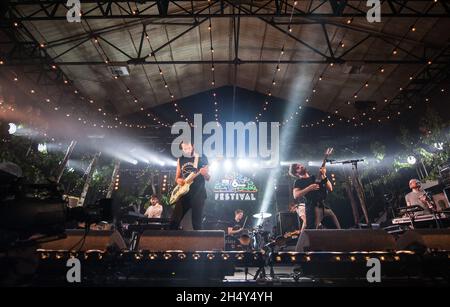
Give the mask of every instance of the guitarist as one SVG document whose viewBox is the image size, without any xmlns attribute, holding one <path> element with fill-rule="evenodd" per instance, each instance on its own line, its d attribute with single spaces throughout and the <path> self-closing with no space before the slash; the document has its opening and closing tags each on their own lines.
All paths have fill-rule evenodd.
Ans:
<svg viewBox="0 0 450 307">
<path fill-rule="evenodd" d="M 177 162 L 176 177 L 176 184 L 183 186 L 185 184 L 185 180 L 190 174 L 199 172 L 201 174 L 196 177 L 191 185 L 188 193 L 182 196 L 180 200 L 176 204 L 171 219 L 171 229 L 178 229 L 181 221 L 188 210 L 191 209 L 192 213 L 192 224 L 194 230 L 202 230 L 202 216 L 204 204 L 207 196 L 205 186 L 205 181 L 209 181 L 210 177 L 208 170 L 208 160 L 206 156 L 199 157 L 198 153 L 195 153 L 194 146 L 189 142 L 181 142 L 180 147 L 184 155 L 180 157 Z"/>
<path fill-rule="evenodd" d="M 305 229 L 318 229 L 323 217 L 327 215 L 331 217 L 337 229 L 340 229 L 339 221 L 331 209 L 325 207 L 324 200 L 319 198 L 315 192 L 319 190 L 321 185 L 325 186 L 326 193 L 333 192 L 333 187 L 326 175 L 326 167 L 320 167 L 320 184 L 316 183 L 316 179 L 314 175 L 311 176 L 304 165 L 299 163 L 295 163 L 290 166 L 290 175 L 297 178 L 294 184 L 293 194 L 294 199 L 301 200 L 305 203 L 306 224 Z"/>
</svg>

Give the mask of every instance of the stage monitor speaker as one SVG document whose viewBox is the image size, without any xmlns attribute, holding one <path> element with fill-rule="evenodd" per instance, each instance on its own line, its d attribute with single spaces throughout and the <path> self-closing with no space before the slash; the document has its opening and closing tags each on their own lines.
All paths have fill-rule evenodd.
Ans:
<svg viewBox="0 0 450 307">
<path fill-rule="evenodd" d="M 355 251 L 390 251 L 395 250 L 395 238 L 383 230 L 361 229 L 351 229 L 349 230 L 304 230 L 299 237 L 296 248 L 297 252 L 320 251 L 350 252 Z"/>
<path fill-rule="evenodd" d="M 79 251 L 98 250 L 105 251 L 109 247 L 115 247 L 119 249 L 127 249 L 126 244 L 119 232 L 115 231 L 90 230 L 84 239 L 85 230 L 76 230 L 66 230 L 66 238 L 41 244 L 39 248 L 47 250 L 75 250 Z"/>
<path fill-rule="evenodd" d="M 425 251 L 426 249 L 441 250 L 450 251 L 450 229 L 418 229 L 414 230 L 409 230 L 399 237 L 397 241 L 397 250 L 406 250 Z"/>
<path fill-rule="evenodd" d="M 279 232 L 280 235 L 300 229 L 300 225 L 299 218 L 297 214 L 298 213 L 284 212 L 279 212 L 277 215 L 277 225 Z"/>
<path fill-rule="evenodd" d="M 139 239 L 138 250 L 160 251 L 175 250 L 181 250 L 185 252 L 204 251 L 222 251 L 225 247 L 225 232 L 220 230 L 185 231 L 177 230 L 162 231 L 158 230 L 148 230 L 143 233 Z"/>
</svg>

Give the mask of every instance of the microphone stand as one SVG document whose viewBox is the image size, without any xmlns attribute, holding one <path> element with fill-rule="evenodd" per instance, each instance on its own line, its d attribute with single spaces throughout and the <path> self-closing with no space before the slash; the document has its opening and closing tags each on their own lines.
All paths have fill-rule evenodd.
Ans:
<svg viewBox="0 0 450 307">
<path fill-rule="evenodd" d="M 371 230 L 372 226 L 372 225 L 369 221 L 368 213 L 366 204 L 364 191 L 362 183 L 359 176 L 358 169 L 358 162 L 362 162 L 365 160 L 363 159 L 351 159 L 353 160 L 335 161 L 331 160 L 329 164 L 340 164 L 344 165 L 347 164 L 351 164 L 352 166 L 352 180 L 359 199 L 361 208 L 367 225 Z"/>
<path fill-rule="evenodd" d="M 440 216 L 439 212 L 437 211 L 436 206 L 432 198 L 429 193 L 430 192 L 424 191 L 428 206 L 428 207 L 432 214 L 436 224 L 436 226 L 439 230 L 442 227 L 439 216 Z"/>
</svg>

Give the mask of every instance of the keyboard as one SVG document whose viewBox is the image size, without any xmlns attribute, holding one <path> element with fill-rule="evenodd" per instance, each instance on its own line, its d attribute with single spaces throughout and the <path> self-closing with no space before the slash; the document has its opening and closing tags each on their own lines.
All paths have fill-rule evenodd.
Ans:
<svg viewBox="0 0 450 307">
<path fill-rule="evenodd" d="M 414 219 L 413 223 L 419 223 L 434 222 L 435 218 L 442 221 L 450 219 L 450 215 L 441 212 L 436 215 L 431 214 L 417 215 Z M 392 224 L 411 224 L 411 218 L 409 217 L 402 217 L 400 218 L 395 218 L 392 220 Z"/>
</svg>

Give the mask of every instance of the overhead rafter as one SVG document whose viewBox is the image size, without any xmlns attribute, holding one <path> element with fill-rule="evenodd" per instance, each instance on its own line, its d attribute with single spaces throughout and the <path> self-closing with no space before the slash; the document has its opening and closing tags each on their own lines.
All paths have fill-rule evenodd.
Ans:
<svg viewBox="0 0 450 307">
<path fill-rule="evenodd" d="M 223 16 L 227 10 L 230 18 L 254 16 L 265 22 L 275 29 L 287 35 L 292 39 L 315 53 L 309 58 L 285 62 L 281 64 L 309 64 L 357 62 L 367 64 L 426 64 L 429 50 L 437 49 L 436 46 L 430 46 L 420 42 L 409 42 L 423 48 L 415 53 L 404 50 L 409 57 L 397 60 L 389 60 L 381 58 L 359 59 L 344 56 L 361 46 L 368 39 L 378 39 L 388 45 L 394 45 L 399 38 L 385 33 L 378 33 L 333 21 L 327 22 L 325 18 L 317 18 L 316 13 L 319 8 L 322 13 L 328 5 L 331 12 L 336 16 L 343 16 L 348 10 L 359 11 L 354 5 L 356 1 L 323 1 L 317 6 L 309 6 L 306 11 L 296 8 L 294 13 L 301 17 L 299 22 L 305 22 L 305 16 L 307 21 L 304 25 L 320 23 L 328 46 L 328 52 L 323 52 L 302 39 L 289 33 L 282 27 L 286 19 L 264 17 L 271 12 L 278 17 L 286 14 L 287 10 L 292 8 L 291 4 L 284 0 L 270 1 L 253 0 L 246 3 L 223 0 L 210 1 L 205 6 L 205 1 L 191 0 L 117 1 L 110 1 L 106 2 L 88 0 L 80 2 L 89 6 L 89 11 L 83 11 L 83 17 L 93 13 L 96 9 L 105 14 L 112 13 L 115 5 L 123 18 L 128 12 L 134 16 L 153 10 L 158 13 L 159 19 L 151 19 L 139 20 L 143 24 L 158 22 L 162 22 L 171 14 L 170 5 L 177 7 L 177 13 L 172 16 L 184 16 L 188 13 L 193 20 L 189 23 L 184 23 L 189 27 L 168 42 L 155 48 L 155 54 L 203 23 L 209 17 L 200 16 Z M 68 43 L 69 47 L 48 62 L 62 66 L 77 65 L 104 65 L 106 63 L 88 60 L 76 62 L 56 61 L 63 55 L 76 49 L 94 36 L 103 40 L 113 48 L 127 57 L 127 62 L 108 63 L 112 65 L 149 65 L 156 64 L 145 56 L 133 57 L 117 46 L 110 42 L 101 35 L 140 24 L 133 21 L 121 26 L 112 26 L 96 30 L 91 33 L 78 35 L 48 43 L 48 47 L 60 46 Z M 65 1 L 27 0 L 23 1 L 11 0 L 5 14 L 14 20 L 20 20 L 26 18 L 19 6 L 35 6 L 40 9 L 30 14 L 27 9 L 27 16 L 36 17 L 43 13 L 48 17 L 57 17 L 57 13 L 65 6 Z M 368 33 L 367 35 L 348 49 L 342 54 L 334 54 L 331 50 L 326 25 L 341 26 L 351 30 Z M 397 14 L 401 14 L 405 12 L 420 12 L 409 7 L 418 1 L 402 1 L 401 5 L 394 1 L 383 1 L 383 13 L 388 8 Z M 250 61 L 236 57 L 232 60 L 216 60 L 216 64 L 271 64 L 278 60 Z M 31 65 L 35 62 L 27 58 L 16 57 L 7 60 L 8 65 Z M 210 64 L 209 61 L 167 61 L 161 64 Z M 439 1 L 435 5 L 436 10 L 429 10 L 425 12 L 434 12 L 440 8 L 446 11 L 448 7 Z M 30 42 L 15 40 L 13 44 L 34 44 Z M 14 27 L 11 23 L 3 22 L 3 28 Z M 216 10 L 210 11 L 206 10 L 215 6 Z M 9 42 L 0 42 L 4 44 Z"/>
<path fill-rule="evenodd" d="M 127 19 L 194 18 L 200 5 L 206 2 L 203 0 L 142 0 L 134 1 L 114 0 L 110 1 L 90 0 L 81 0 L 82 11 L 82 19 Z M 67 8 L 65 4 L 67 0 L 27 0 L 23 1 L 15 0 L 10 0 L 4 17 L 11 20 L 22 21 L 55 20 L 66 20 Z M 446 0 L 437 0 L 430 9 L 423 12 L 418 7 L 424 0 L 383 0 L 381 9 L 383 18 L 396 17 L 411 17 L 430 18 L 450 17 L 450 10 Z M 237 10 L 228 13 L 224 8 L 215 13 L 203 13 L 195 17 L 199 18 L 226 18 L 240 16 L 248 18 L 257 17 L 265 17 L 282 19 L 289 18 L 290 14 L 286 12 L 287 1 L 277 0 L 254 0 L 246 2 L 241 2 L 240 5 L 250 10 L 250 14 Z M 370 7 L 358 8 L 359 0 L 330 0 L 320 2 L 318 5 L 296 10 L 293 17 L 360 17 L 365 18 Z M 16 16 L 18 11 L 26 11 L 27 13 L 21 16 Z M 217 0 L 213 2 L 222 5 L 222 0 Z M 308 3 L 312 1 L 299 0 L 299 2 Z M 83 4 L 89 9 L 83 10 Z"/>
<path fill-rule="evenodd" d="M 426 66 L 414 76 L 412 78 L 408 84 L 393 98 L 389 102 L 381 111 L 380 113 L 386 115 L 392 114 L 394 112 L 402 111 L 407 107 L 411 106 L 416 103 L 424 103 L 428 102 L 427 94 L 428 95 L 434 91 L 442 82 L 450 77 L 450 44 L 447 44 L 433 59 L 428 62 Z M 405 104 L 406 101 L 408 105 Z"/>
<path fill-rule="evenodd" d="M 396 60 L 382 60 L 384 59 L 376 60 L 341 60 L 337 59 L 333 60 L 329 59 L 311 60 L 280 60 L 275 59 L 271 60 L 246 60 L 240 59 L 234 60 L 214 60 L 214 64 L 234 64 L 238 65 L 249 64 L 316 64 L 339 63 L 378 64 L 426 64 L 426 59 Z M 152 61 L 147 61 L 140 59 L 134 59 L 127 61 L 110 61 L 106 63 L 103 61 L 55 61 L 57 62 L 48 61 L 47 64 L 53 63 L 58 66 L 82 66 L 89 65 L 112 66 L 139 65 L 182 65 L 199 64 L 212 65 L 212 60 L 164 60 L 156 62 Z M 3 64 L 6 66 L 26 66 L 35 65 L 35 62 L 31 61 L 29 57 L 25 57 L 21 58 L 15 57 Z"/>
</svg>

